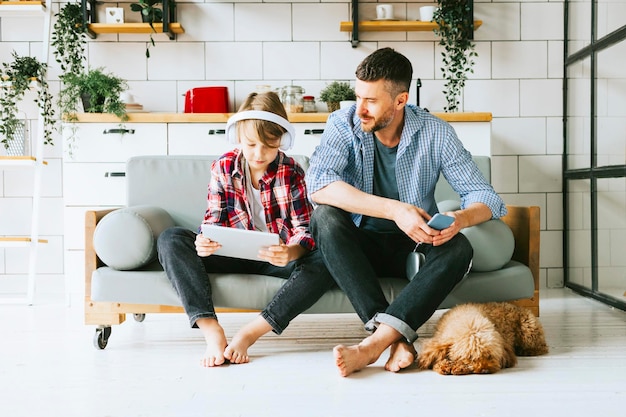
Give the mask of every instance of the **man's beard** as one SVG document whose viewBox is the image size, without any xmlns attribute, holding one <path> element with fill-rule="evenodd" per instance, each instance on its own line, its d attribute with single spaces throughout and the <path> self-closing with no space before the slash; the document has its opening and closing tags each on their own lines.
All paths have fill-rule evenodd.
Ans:
<svg viewBox="0 0 626 417">
<path fill-rule="evenodd" d="M 373 127 L 365 127 L 362 122 L 362 130 L 369 133 L 369 132 L 373 133 L 377 131 L 381 130 L 388 126 L 394 119 L 394 113 L 393 108 L 381 116 L 380 119 L 375 119 Z"/>
</svg>

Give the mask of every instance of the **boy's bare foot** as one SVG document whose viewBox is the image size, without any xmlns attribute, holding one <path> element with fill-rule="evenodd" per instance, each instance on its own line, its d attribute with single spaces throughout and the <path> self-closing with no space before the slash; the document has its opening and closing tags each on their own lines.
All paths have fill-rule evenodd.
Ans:
<svg viewBox="0 0 626 417">
<path fill-rule="evenodd" d="M 234 364 L 249 363 L 249 357 L 247 352 L 248 348 L 254 344 L 261 336 L 272 330 L 271 326 L 260 314 L 251 322 L 246 325 L 238 331 L 224 351 L 224 357 Z"/>
<path fill-rule="evenodd" d="M 339 369 L 340 375 L 345 377 L 364 368 L 368 365 L 375 362 L 381 354 L 377 354 L 367 347 L 359 345 L 350 346 L 338 345 L 333 350 L 336 365 Z"/>
<path fill-rule="evenodd" d="M 413 345 L 403 341 L 399 341 L 391 345 L 390 356 L 385 365 L 385 369 L 392 372 L 397 372 L 413 364 L 417 356 L 417 353 Z"/>
<path fill-rule="evenodd" d="M 201 365 L 205 367 L 213 367 L 222 365 L 225 362 L 224 351 L 227 345 L 227 340 L 223 329 L 216 319 L 204 318 L 196 320 L 196 323 L 201 330 L 207 345 L 204 357 L 201 360 Z"/>
<path fill-rule="evenodd" d="M 247 353 L 247 350 L 257 339 L 251 340 L 246 335 L 242 335 L 238 333 L 233 338 L 230 343 L 226 348 L 224 352 L 224 357 L 228 359 L 231 363 L 235 364 L 248 363 L 249 361 L 249 357 Z"/>
</svg>

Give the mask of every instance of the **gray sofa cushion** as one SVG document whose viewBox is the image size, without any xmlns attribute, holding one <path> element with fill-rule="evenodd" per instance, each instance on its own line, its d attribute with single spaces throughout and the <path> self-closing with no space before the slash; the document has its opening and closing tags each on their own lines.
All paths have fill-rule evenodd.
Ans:
<svg viewBox="0 0 626 417">
<path fill-rule="evenodd" d="M 145 206 L 134 206 L 113 211 L 102 218 L 95 229 L 93 241 L 95 251 L 99 258 L 110 267 L 119 270 L 129 270 L 140 268 L 156 259 L 156 239 L 163 230 L 174 225 L 172 218 L 166 211 L 159 207 Z"/>
<path fill-rule="evenodd" d="M 468 239 L 472 245 L 474 251 L 472 267 L 472 271 L 486 272 L 498 270 L 508 262 L 510 261 L 514 251 L 515 245 L 514 235 L 508 226 L 500 219 L 488 221 L 478 225 L 460 230 Z M 438 208 L 440 212 L 453 211 L 460 209 L 460 201 L 454 200 L 445 200 L 438 203 Z"/>
<path fill-rule="evenodd" d="M 472 263 L 472 270 L 475 271 L 485 272 L 498 270 L 511 260 L 515 245 L 514 237 L 512 232 L 508 226 L 502 220 L 494 219 L 472 227 L 466 228 L 461 231 L 468 239 L 472 245 L 474 252 Z"/>
<path fill-rule="evenodd" d="M 181 306 L 179 298 L 159 263 L 156 261 L 138 270 L 132 271 L 121 271 L 106 267 L 101 267 L 92 273 L 92 301 Z M 522 298 L 531 298 L 534 293 L 534 284 L 531 271 L 524 265 L 515 261 L 509 261 L 501 270 L 489 272 L 472 272 L 458 284 L 438 308 L 449 308 L 459 303 L 470 302 L 505 301 Z M 242 274 L 209 274 L 215 307 L 223 307 L 262 310 L 271 300 L 273 296 L 287 280 L 264 275 Z M 340 289 L 336 288 L 329 291 L 305 313 L 353 313 L 354 309 L 345 295 Z M 380 278 L 381 285 L 387 300 L 392 301 L 408 283 L 407 279 L 391 278 Z"/>
</svg>

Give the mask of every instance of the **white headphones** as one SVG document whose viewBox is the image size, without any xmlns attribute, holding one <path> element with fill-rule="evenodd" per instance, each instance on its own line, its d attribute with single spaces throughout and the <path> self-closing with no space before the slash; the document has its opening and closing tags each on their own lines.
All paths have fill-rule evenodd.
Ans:
<svg viewBox="0 0 626 417">
<path fill-rule="evenodd" d="M 243 120 L 256 119 L 269 121 L 277 124 L 286 129 L 286 131 L 281 138 L 279 147 L 283 152 L 292 148 L 295 137 L 295 130 L 292 124 L 286 119 L 274 113 L 266 111 L 249 110 L 236 113 L 229 118 L 225 130 L 226 137 L 229 143 L 235 144 L 239 143 L 237 136 L 235 127 L 237 122 Z"/>
</svg>

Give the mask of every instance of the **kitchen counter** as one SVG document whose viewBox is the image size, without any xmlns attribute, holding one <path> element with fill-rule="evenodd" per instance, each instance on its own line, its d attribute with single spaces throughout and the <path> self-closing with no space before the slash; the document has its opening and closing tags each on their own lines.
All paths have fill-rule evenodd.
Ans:
<svg viewBox="0 0 626 417">
<path fill-rule="evenodd" d="M 147 112 L 132 112 L 128 114 L 129 118 L 128 122 L 140 123 L 225 123 L 232 113 L 169 113 Z M 436 113 L 432 113 L 442 119 L 449 122 L 490 122 L 493 115 L 489 112 Z M 288 116 L 289 120 L 294 123 L 325 123 L 329 113 L 290 113 Z M 92 113 L 77 113 L 78 122 L 85 123 L 96 123 L 119 122 L 119 118 L 112 114 Z"/>
</svg>

